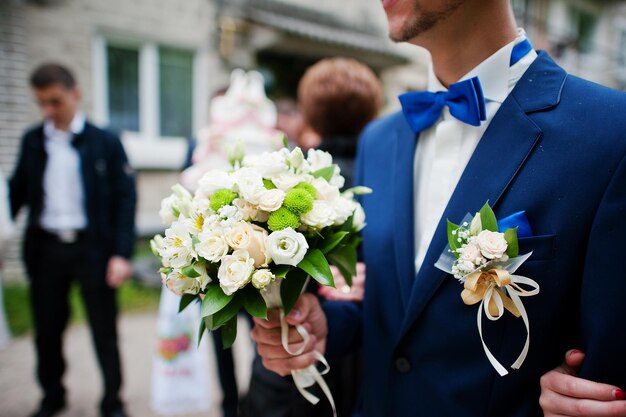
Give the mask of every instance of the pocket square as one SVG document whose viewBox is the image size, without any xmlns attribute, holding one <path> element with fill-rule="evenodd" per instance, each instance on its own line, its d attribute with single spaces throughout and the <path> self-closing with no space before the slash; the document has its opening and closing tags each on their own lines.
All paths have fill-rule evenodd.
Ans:
<svg viewBox="0 0 626 417">
<path fill-rule="evenodd" d="M 498 228 L 500 232 L 504 232 L 507 229 L 513 229 L 517 227 L 517 234 L 518 238 L 523 238 L 532 237 L 533 235 L 531 227 L 526 215 L 525 211 L 519 211 L 499 220 L 498 222 Z"/>
</svg>

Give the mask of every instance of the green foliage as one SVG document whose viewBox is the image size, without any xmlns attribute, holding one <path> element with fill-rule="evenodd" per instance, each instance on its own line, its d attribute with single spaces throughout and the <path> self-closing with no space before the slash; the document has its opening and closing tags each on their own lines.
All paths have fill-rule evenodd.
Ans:
<svg viewBox="0 0 626 417">
<path fill-rule="evenodd" d="M 214 283 L 210 283 L 207 287 L 206 293 L 202 302 L 201 312 L 201 316 L 204 317 L 212 315 L 219 311 L 225 307 L 231 302 L 235 295 L 226 295 L 218 284 Z"/>
<path fill-rule="evenodd" d="M 301 223 L 299 217 L 288 209 L 284 207 L 282 207 L 277 210 L 271 213 L 270 214 L 268 220 L 268 228 L 273 231 L 277 231 L 282 230 L 288 228 L 297 229 Z"/>
<path fill-rule="evenodd" d="M 289 313 L 297 301 L 306 282 L 307 277 L 307 273 L 300 269 L 294 267 L 287 275 L 281 284 L 280 288 L 281 294 L 281 298 L 286 315 Z"/>
<path fill-rule="evenodd" d="M 318 249 L 310 249 L 303 259 L 297 266 L 304 271 L 314 279 L 323 285 L 334 287 L 334 280 L 327 260 L 322 252 Z"/>
<path fill-rule="evenodd" d="M 333 165 L 323 168 L 320 169 L 312 173 L 311 175 L 316 178 L 323 178 L 327 181 L 331 180 L 334 174 L 335 170 L 335 166 L 333 163 Z"/>
<path fill-rule="evenodd" d="M 460 255 L 456 252 L 461 247 L 462 243 L 458 241 L 458 237 L 457 232 L 460 226 L 455 224 L 448 220 L 447 223 L 447 230 L 448 242 L 451 250 L 454 256 L 458 259 Z"/>
<path fill-rule="evenodd" d="M 183 311 L 189 305 L 194 301 L 197 300 L 201 300 L 195 295 L 187 294 L 183 294 L 180 300 L 179 307 L 179 313 Z"/>
<path fill-rule="evenodd" d="M 303 189 L 293 188 L 286 193 L 283 203 L 283 207 L 287 208 L 296 215 L 300 215 L 308 212 L 312 209 L 313 205 L 313 198 L 307 190 Z"/>
<path fill-rule="evenodd" d="M 504 237 L 507 243 L 507 255 L 511 258 L 517 257 L 519 254 L 519 244 L 517 234 L 518 226 L 513 229 L 507 229 L 504 233 Z"/>
<path fill-rule="evenodd" d="M 236 338 L 237 332 L 237 314 L 230 319 L 221 327 L 221 331 L 222 345 L 223 349 L 231 348 Z"/>
<path fill-rule="evenodd" d="M 330 252 L 338 245 L 350 234 L 346 231 L 340 231 L 333 234 L 324 240 L 321 245 L 319 249 L 325 254 Z"/>
<path fill-rule="evenodd" d="M 479 212 L 481 216 L 482 230 L 488 230 L 494 232 L 498 232 L 498 227 L 497 220 L 495 214 L 487 202 L 486 202 Z"/>
<path fill-rule="evenodd" d="M 258 291 L 252 286 L 248 285 L 242 290 L 243 296 L 243 305 L 246 310 L 251 316 L 264 319 L 267 319 L 267 306 L 264 299 Z"/>
<path fill-rule="evenodd" d="M 356 267 L 357 257 L 356 246 L 352 245 L 340 245 L 331 252 L 327 254 L 328 260 L 339 269 L 347 284 L 350 286 L 352 285 L 352 277 L 356 275 Z"/>
</svg>

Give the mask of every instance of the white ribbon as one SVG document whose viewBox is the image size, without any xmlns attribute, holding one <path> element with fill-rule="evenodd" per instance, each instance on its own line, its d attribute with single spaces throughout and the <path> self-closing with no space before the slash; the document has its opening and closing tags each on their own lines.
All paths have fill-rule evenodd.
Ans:
<svg viewBox="0 0 626 417">
<path fill-rule="evenodd" d="M 321 400 L 317 397 L 305 389 L 311 387 L 317 383 L 328 400 L 332 408 L 334 417 L 337 417 L 336 408 L 332 394 L 322 375 L 329 373 L 330 367 L 325 357 L 320 352 L 313 350 L 314 357 L 323 365 L 323 370 L 319 371 L 314 363 L 303 369 L 292 370 L 291 374 L 297 389 L 306 400 L 315 405 Z M 272 308 L 280 308 L 281 338 L 282 345 L 286 352 L 293 356 L 301 355 L 310 340 L 310 335 L 306 329 L 299 324 L 294 327 L 303 339 L 301 347 L 294 352 L 290 346 L 288 338 L 289 332 L 289 324 L 287 323 L 285 313 L 280 295 L 280 285 L 283 279 L 278 279 L 268 286 L 262 294 L 268 306 Z M 303 288 L 307 288 L 308 278 L 307 280 Z"/>
<path fill-rule="evenodd" d="M 527 335 L 524 347 L 516 360 L 510 367 L 514 369 L 519 369 L 523 363 L 528 353 L 530 340 L 529 329 L 529 319 L 520 297 L 535 295 L 539 293 L 539 286 L 537 282 L 529 278 L 516 275 L 511 275 L 511 284 L 504 287 L 515 306 L 519 311 L 525 325 Z M 482 325 L 482 314 L 483 310 L 489 320 L 494 321 L 498 320 L 504 313 L 504 304 L 502 298 L 494 285 L 486 291 L 477 312 L 477 323 L 480 337 L 486 355 L 489 361 L 500 376 L 508 375 L 508 372 L 489 350 L 483 338 Z M 488 307 L 492 298 L 498 309 L 498 315 L 494 316 L 491 314 Z M 516 284 L 522 284 L 530 286 L 533 289 L 529 291 L 524 290 Z"/>
</svg>

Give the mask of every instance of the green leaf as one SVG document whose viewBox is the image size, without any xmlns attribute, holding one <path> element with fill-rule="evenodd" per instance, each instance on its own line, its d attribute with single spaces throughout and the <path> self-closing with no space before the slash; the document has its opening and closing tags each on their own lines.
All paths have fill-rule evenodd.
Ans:
<svg viewBox="0 0 626 417">
<path fill-rule="evenodd" d="M 327 255 L 330 262 L 338 268 L 348 285 L 352 286 L 352 277 L 357 275 L 356 274 L 357 252 L 355 247 L 351 246 L 340 246 Z"/>
<path fill-rule="evenodd" d="M 243 303 L 243 296 L 239 290 L 238 292 L 234 294 L 233 300 L 223 308 L 212 315 L 212 326 L 209 330 L 214 330 L 221 327 L 239 312 L 242 307 Z"/>
<path fill-rule="evenodd" d="M 480 210 L 479 212 L 481 216 L 482 230 L 488 230 L 494 232 L 498 232 L 498 227 L 497 220 L 495 214 L 487 202 Z"/>
<path fill-rule="evenodd" d="M 329 237 L 325 239 L 325 240 L 319 249 L 325 254 L 326 254 L 333 250 L 336 246 L 340 244 L 349 233 L 350 232 L 344 231 L 340 231 L 335 233 Z"/>
<path fill-rule="evenodd" d="M 205 319 L 201 319 L 198 331 L 198 337 L 197 346 L 199 346 L 206 329 Z"/>
<path fill-rule="evenodd" d="M 201 317 L 206 317 L 214 314 L 222 309 L 230 303 L 234 296 L 233 295 L 227 296 L 222 290 L 219 285 L 209 285 L 202 303 L 201 312 Z"/>
<path fill-rule="evenodd" d="M 267 306 L 263 298 L 256 288 L 252 286 L 248 285 L 243 290 L 243 305 L 246 310 L 251 316 L 264 319 L 267 319 Z"/>
<path fill-rule="evenodd" d="M 289 147 L 288 139 L 286 135 L 283 135 L 282 141 L 283 147 L 288 149 Z"/>
<path fill-rule="evenodd" d="M 353 225 L 354 213 L 353 213 L 340 228 L 341 231 L 345 231 L 350 232 L 353 230 Z"/>
<path fill-rule="evenodd" d="M 335 170 L 335 166 L 333 163 L 333 165 L 323 168 L 320 169 L 312 173 L 311 175 L 316 178 L 323 178 L 327 181 L 331 180 L 334 174 Z"/>
<path fill-rule="evenodd" d="M 284 278 L 289 272 L 292 268 L 291 266 L 287 265 L 278 265 L 277 267 L 272 270 L 273 274 L 278 278 Z"/>
<path fill-rule="evenodd" d="M 285 314 L 289 313 L 297 301 L 306 282 L 307 274 L 303 270 L 295 268 L 290 271 L 287 276 L 282 282 L 280 288 L 282 301 Z"/>
<path fill-rule="evenodd" d="M 225 349 L 232 347 L 237 335 L 237 316 L 235 315 L 224 324 L 221 328 L 222 347 Z"/>
<path fill-rule="evenodd" d="M 304 258 L 297 266 L 308 274 L 314 279 L 323 285 L 334 287 L 334 280 L 327 260 L 322 252 L 318 249 L 312 249 L 306 254 Z"/>
<path fill-rule="evenodd" d="M 182 312 L 185 308 L 195 300 L 198 299 L 196 295 L 187 294 L 183 294 L 180 300 L 178 313 Z"/>
<path fill-rule="evenodd" d="M 519 254 L 519 245 L 518 241 L 517 232 L 518 227 L 512 229 L 507 229 L 504 233 L 504 237 L 507 243 L 507 255 L 511 258 L 517 257 Z"/>
<path fill-rule="evenodd" d="M 187 266 L 182 269 L 182 273 L 186 276 L 190 278 L 195 278 L 200 277 L 201 274 L 196 271 L 193 264 Z"/>
<path fill-rule="evenodd" d="M 451 250 L 454 256 L 458 259 L 460 255 L 456 252 L 461 246 L 461 242 L 458 242 L 458 238 L 456 234 L 453 234 L 453 232 L 459 229 L 459 225 L 457 225 L 448 220 L 447 223 L 447 228 L 448 242 Z"/>
</svg>

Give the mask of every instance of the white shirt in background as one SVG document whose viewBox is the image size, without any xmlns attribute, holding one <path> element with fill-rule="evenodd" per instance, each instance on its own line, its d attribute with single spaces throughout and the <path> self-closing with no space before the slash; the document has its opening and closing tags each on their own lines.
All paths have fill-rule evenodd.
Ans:
<svg viewBox="0 0 626 417">
<path fill-rule="evenodd" d="M 40 219 L 40 226 L 44 229 L 51 232 L 60 232 L 86 229 L 87 219 L 84 204 L 84 192 L 81 171 L 81 162 L 78 150 L 71 144 L 75 135 L 82 133 L 85 123 L 85 116 L 81 113 L 77 113 L 70 124 L 69 131 L 64 131 L 56 129 L 52 121 L 47 120 L 44 125 L 45 147 L 47 155 L 47 161 L 44 173 L 43 182 L 44 200 L 43 209 Z"/>
<path fill-rule="evenodd" d="M 532 50 L 511 67 L 510 60 L 514 46 L 527 38 L 525 32 L 519 28 L 517 38 L 496 52 L 463 77 L 460 81 L 479 76 L 486 102 L 486 119 L 478 128 L 462 122 L 450 115 L 449 108 L 445 107 L 441 117 L 433 126 L 421 133 L 416 148 L 414 162 L 415 254 L 415 272 L 419 271 L 437 226 L 452 194 L 475 149 L 497 111 L 522 76 L 538 55 Z M 447 91 L 434 74 L 432 64 L 429 69 L 428 92 Z"/>
</svg>

